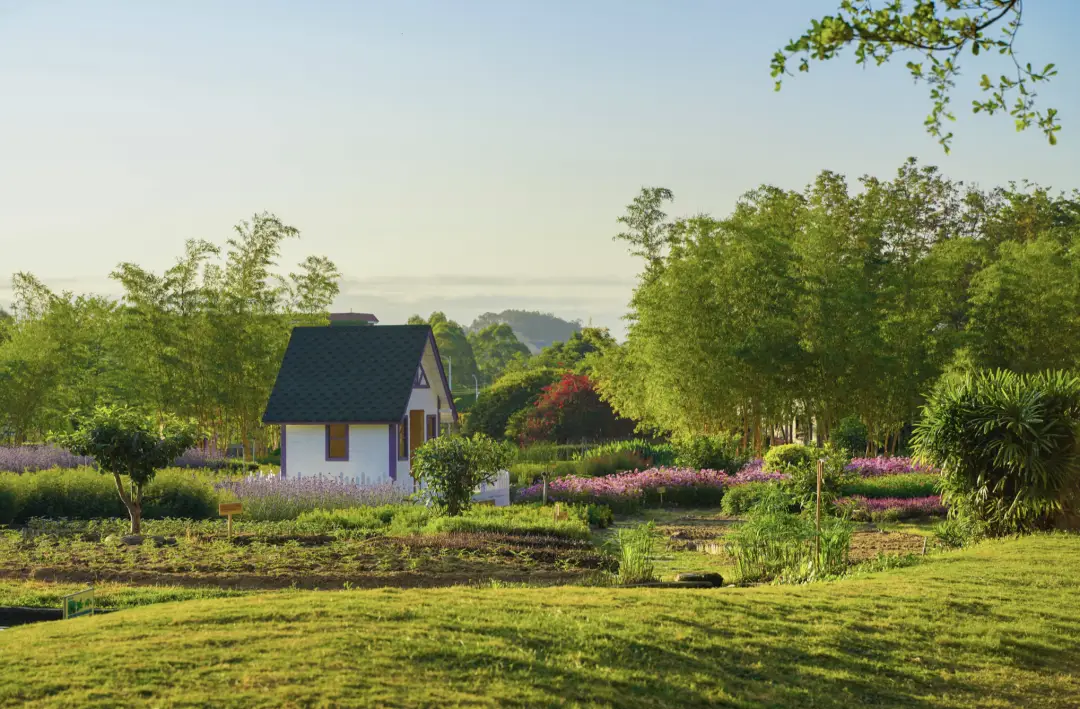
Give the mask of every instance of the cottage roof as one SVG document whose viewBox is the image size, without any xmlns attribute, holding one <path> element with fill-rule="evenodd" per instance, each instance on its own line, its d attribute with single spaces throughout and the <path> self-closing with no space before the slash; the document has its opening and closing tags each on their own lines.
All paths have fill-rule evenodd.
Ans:
<svg viewBox="0 0 1080 709">
<path fill-rule="evenodd" d="M 400 421 L 407 408 L 417 370 L 428 341 L 435 343 L 428 325 L 382 325 L 367 327 L 296 327 L 293 331 L 263 417 L 263 423 L 387 423 Z"/>
</svg>

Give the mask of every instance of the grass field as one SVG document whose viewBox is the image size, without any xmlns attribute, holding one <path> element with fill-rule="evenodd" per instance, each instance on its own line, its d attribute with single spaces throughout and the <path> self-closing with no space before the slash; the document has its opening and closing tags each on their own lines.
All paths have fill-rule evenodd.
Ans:
<svg viewBox="0 0 1080 709">
<path fill-rule="evenodd" d="M 275 592 L 243 597 L 158 604 L 97 617 L 19 627 L 0 633 L 0 706 L 521 706 L 944 707 L 1077 707 L 1080 695 L 1080 536 L 1056 535 L 988 543 L 964 551 L 932 556 L 917 566 L 831 583 L 715 590 L 586 588 L 582 587 Z"/>
</svg>

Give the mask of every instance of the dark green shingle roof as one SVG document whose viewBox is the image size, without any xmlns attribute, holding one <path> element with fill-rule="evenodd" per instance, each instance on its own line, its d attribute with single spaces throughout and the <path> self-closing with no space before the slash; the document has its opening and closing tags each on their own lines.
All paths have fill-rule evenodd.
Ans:
<svg viewBox="0 0 1080 709">
<path fill-rule="evenodd" d="M 364 327 L 296 327 L 293 331 L 263 418 L 264 423 L 395 422 L 403 416 L 411 394 L 413 380 L 431 331 L 428 325 L 375 326 Z"/>
</svg>

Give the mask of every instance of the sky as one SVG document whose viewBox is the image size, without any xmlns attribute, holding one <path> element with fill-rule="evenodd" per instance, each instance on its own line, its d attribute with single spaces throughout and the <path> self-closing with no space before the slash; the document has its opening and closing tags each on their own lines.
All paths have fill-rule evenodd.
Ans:
<svg viewBox="0 0 1080 709">
<path fill-rule="evenodd" d="M 301 230 L 282 250 L 283 271 L 312 253 L 331 257 L 344 276 L 334 309 L 373 312 L 386 324 L 439 309 L 466 325 L 482 312 L 516 308 L 540 310 L 623 332 L 623 315 L 640 266 L 613 237 L 617 218 L 643 185 L 669 187 L 676 196 L 669 213 L 728 215 L 739 195 L 763 183 L 798 190 L 822 170 L 889 178 L 909 155 L 940 167 L 947 176 L 988 187 L 1024 178 L 1057 188 L 1080 188 L 1080 48 L 1070 35 L 1080 22 L 1080 3 L 1029 3 L 1016 49 L 1024 62 L 1057 64 L 1060 76 L 1040 90 L 1040 100 L 1059 109 L 1064 127 L 1054 148 L 1036 130 L 1017 134 L 1009 120 L 969 114 L 978 74 L 1004 70 L 997 57 L 968 59 L 955 98 L 954 151 L 947 157 L 921 124 L 930 107 L 926 86 L 912 84 L 901 61 L 879 68 L 857 68 L 850 53 L 774 89 L 768 66 L 772 53 L 816 18 L 836 10 L 839 0 L 775 0 L 766 3 L 711 0 L 390 0 L 367 2 L 96 0 L 0 0 L 0 306 L 10 302 L 9 274 L 28 270 L 57 290 L 120 295 L 108 273 L 126 260 L 160 272 L 176 261 L 189 237 L 224 243 L 236 223 L 266 209 Z"/>
</svg>

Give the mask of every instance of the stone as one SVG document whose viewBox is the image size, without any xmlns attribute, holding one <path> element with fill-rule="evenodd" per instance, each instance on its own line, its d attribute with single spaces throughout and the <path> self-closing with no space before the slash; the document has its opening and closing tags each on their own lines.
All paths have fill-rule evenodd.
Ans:
<svg viewBox="0 0 1080 709">
<path fill-rule="evenodd" d="M 723 579 L 721 575 L 717 573 L 703 572 L 695 572 L 691 573 L 681 573 L 676 576 L 675 580 L 678 582 L 686 582 L 707 583 L 714 587 L 719 587 L 723 585 Z"/>
</svg>

